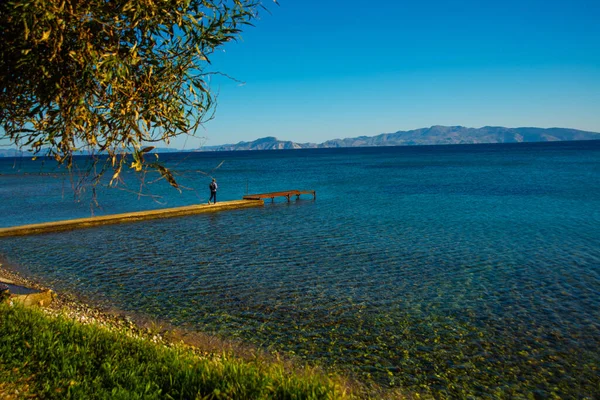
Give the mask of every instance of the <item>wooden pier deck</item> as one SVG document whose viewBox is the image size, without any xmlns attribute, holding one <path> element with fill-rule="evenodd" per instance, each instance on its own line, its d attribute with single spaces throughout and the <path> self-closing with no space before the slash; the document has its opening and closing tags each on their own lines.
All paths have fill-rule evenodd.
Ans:
<svg viewBox="0 0 600 400">
<path fill-rule="evenodd" d="M 312 194 L 314 199 L 316 199 L 316 191 L 312 190 L 305 191 L 295 190 L 287 190 L 289 191 L 274 192 L 258 194 L 252 194 L 243 196 L 243 199 L 248 200 L 261 200 L 269 198 L 273 201 L 275 197 L 286 197 L 289 203 L 291 196 L 295 195 L 298 200 L 301 194 Z"/>
<path fill-rule="evenodd" d="M 3 228 L 0 228 L 0 237 L 19 236 L 71 230 L 82 228 L 104 225 L 123 223 L 154 219 L 175 217 L 227 210 L 260 206 L 264 204 L 264 201 L 237 200 L 235 201 L 229 201 L 219 202 L 215 204 L 204 204 L 162 209 L 134 212 L 68 220 Z"/>
</svg>

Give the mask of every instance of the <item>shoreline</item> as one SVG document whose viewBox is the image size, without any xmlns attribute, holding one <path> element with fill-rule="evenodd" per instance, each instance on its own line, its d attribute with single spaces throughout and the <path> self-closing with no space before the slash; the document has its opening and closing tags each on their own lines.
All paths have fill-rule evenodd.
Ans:
<svg viewBox="0 0 600 400">
<path fill-rule="evenodd" d="M 53 301 L 48 306 L 36 307 L 49 316 L 54 318 L 62 316 L 85 325 L 92 325 L 115 332 L 124 332 L 128 336 L 139 338 L 166 347 L 182 347 L 199 357 L 211 357 L 226 354 L 245 361 L 260 360 L 271 363 L 281 363 L 288 372 L 301 375 L 309 371 L 315 371 L 337 379 L 347 391 L 351 392 L 358 398 L 379 398 L 384 399 L 407 398 L 407 393 L 396 389 L 383 388 L 375 384 L 360 381 L 339 370 L 332 370 L 325 366 L 312 364 L 286 355 L 261 349 L 241 341 L 222 338 L 196 330 L 177 327 L 164 321 L 159 321 L 146 316 L 123 311 L 115 308 L 108 308 L 97 305 L 80 296 L 71 293 L 59 292 L 22 275 L 17 268 L 7 263 L 5 258 L 0 255 L 0 281 L 8 280 L 15 284 L 39 290 L 51 289 L 55 294 Z"/>
<path fill-rule="evenodd" d="M 83 324 L 94 324 L 112 330 L 126 329 L 132 335 L 144 338 L 167 346 L 184 345 L 194 352 L 203 354 L 220 353 L 226 352 L 243 359 L 248 360 L 257 358 L 280 359 L 279 355 L 272 354 L 236 340 L 229 340 L 198 331 L 177 327 L 165 321 L 160 321 L 143 315 L 125 311 L 115 308 L 109 308 L 96 304 L 82 296 L 71 293 L 59 292 L 36 281 L 25 277 L 13 266 L 7 263 L 5 259 L 0 256 L 0 280 L 38 290 L 46 290 L 51 289 L 55 294 L 52 304 L 40 308 L 43 312 L 51 316 L 62 315 Z"/>
</svg>

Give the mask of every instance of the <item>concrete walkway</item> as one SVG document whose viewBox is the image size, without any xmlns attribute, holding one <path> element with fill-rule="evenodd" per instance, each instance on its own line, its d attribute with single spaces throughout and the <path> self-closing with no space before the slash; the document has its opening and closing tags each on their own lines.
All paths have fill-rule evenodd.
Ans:
<svg viewBox="0 0 600 400">
<path fill-rule="evenodd" d="M 235 201 L 226 201 L 215 204 L 205 204 L 154 210 L 100 216 L 62 221 L 35 224 L 4 228 L 0 228 L 0 237 L 16 236 L 20 236 L 70 230 L 96 226 L 139 221 L 162 218 L 167 218 L 212 212 L 245 208 L 265 205 L 263 200 L 237 200 Z"/>
</svg>

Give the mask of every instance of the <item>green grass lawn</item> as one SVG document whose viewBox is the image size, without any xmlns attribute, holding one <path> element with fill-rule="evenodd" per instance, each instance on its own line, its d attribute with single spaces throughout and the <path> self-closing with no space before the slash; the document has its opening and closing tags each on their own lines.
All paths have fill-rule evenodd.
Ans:
<svg viewBox="0 0 600 400">
<path fill-rule="evenodd" d="M 28 393 L 43 398 L 122 399 L 349 399 L 339 381 L 317 371 L 290 372 L 282 363 L 258 359 L 246 361 L 223 354 L 206 357 L 200 357 L 182 346 L 167 347 L 149 340 L 128 336 L 125 331 L 118 332 L 94 325 L 84 325 L 62 317 L 51 317 L 38 310 L 0 303 L 0 397 L 9 388 L 18 388 L 24 398 Z"/>
</svg>

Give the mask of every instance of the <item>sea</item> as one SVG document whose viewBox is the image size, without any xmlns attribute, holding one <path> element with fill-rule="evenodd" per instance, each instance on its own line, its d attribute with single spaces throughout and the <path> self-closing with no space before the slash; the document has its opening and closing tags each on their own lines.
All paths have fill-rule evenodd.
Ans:
<svg viewBox="0 0 600 400">
<path fill-rule="evenodd" d="M 215 176 L 219 186 L 218 201 L 239 200 L 243 195 L 294 189 L 316 191 L 316 197 L 267 200 L 262 207 L 91 228 L 74 231 L 0 239 L 0 255 L 7 266 L 58 291 L 82 295 L 99 306 L 122 310 L 190 329 L 237 340 L 387 388 L 442 398 L 599 398 L 600 387 L 600 141 L 569 142 L 181 153 L 160 154 L 159 160 L 174 173 L 182 191 L 175 190 L 156 173 L 138 174 L 126 171 L 118 187 L 107 188 L 110 172 L 94 186 L 89 182 L 95 168 L 86 157 L 77 158 L 73 171 L 67 172 L 48 159 L 0 158 L 0 227 L 202 203 L 208 202 L 210 178 Z"/>
</svg>

